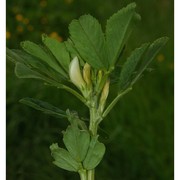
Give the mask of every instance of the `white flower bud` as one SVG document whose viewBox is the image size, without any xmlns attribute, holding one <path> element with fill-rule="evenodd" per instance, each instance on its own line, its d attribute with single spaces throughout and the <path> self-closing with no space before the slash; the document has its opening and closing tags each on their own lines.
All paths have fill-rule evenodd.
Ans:
<svg viewBox="0 0 180 180">
<path fill-rule="evenodd" d="M 85 82 L 82 77 L 81 71 L 80 70 L 79 61 L 77 57 L 74 57 L 69 66 L 69 73 L 70 79 L 74 85 L 75 85 L 79 88 L 81 88 L 79 89 L 85 88 Z"/>
</svg>

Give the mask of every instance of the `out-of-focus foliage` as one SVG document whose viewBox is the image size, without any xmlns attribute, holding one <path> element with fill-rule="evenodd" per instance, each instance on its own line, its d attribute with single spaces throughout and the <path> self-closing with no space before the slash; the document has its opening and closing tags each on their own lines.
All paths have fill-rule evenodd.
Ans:
<svg viewBox="0 0 180 180">
<path fill-rule="evenodd" d="M 149 71 L 134 87 L 134 90 L 125 96 L 116 106 L 103 122 L 99 130 L 102 140 L 106 145 L 106 153 L 103 161 L 97 168 L 96 174 L 98 180 L 120 179 L 127 180 L 173 180 L 173 65 L 173 7 L 174 5 L 172 0 L 145 0 L 147 1 L 136 0 L 137 6 L 137 10 L 142 17 L 142 19 L 128 41 L 122 57 L 122 65 L 126 56 L 135 48 L 144 42 L 148 42 L 162 36 L 167 36 L 170 38 L 165 48 L 156 57 Z M 59 142 L 59 146 L 62 146 L 62 135 L 61 131 L 67 127 L 67 121 L 49 116 L 17 102 L 21 99 L 28 96 L 46 101 L 64 110 L 68 108 L 76 110 L 80 110 L 79 115 L 84 117 L 88 115 L 87 109 L 83 109 L 81 102 L 66 92 L 52 87 L 43 85 L 39 80 L 23 80 L 19 79 L 15 76 L 13 71 L 14 67 L 13 63 L 7 61 L 7 180 L 23 180 L 76 179 L 80 178 L 74 173 L 69 173 L 58 168 L 52 164 L 52 157 L 50 156 L 49 145 L 55 142 Z M 20 41 L 29 40 L 35 42 L 40 42 L 42 32 L 61 41 L 68 37 L 68 25 L 72 19 L 78 18 L 80 15 L 89 13 L 94 16 L 105 26 L 105 21 L 108 17 L 121 8 L 131 2 L 130 0 L 109 0 L 105 1 L 99 0 L 56 0 L 52 1 L 42 0 L 35 0 L 27 1 L 23 0 L 13 1 L 7 0 L 7 46 L 10 48 L 19 48 Z"/>
</svg>

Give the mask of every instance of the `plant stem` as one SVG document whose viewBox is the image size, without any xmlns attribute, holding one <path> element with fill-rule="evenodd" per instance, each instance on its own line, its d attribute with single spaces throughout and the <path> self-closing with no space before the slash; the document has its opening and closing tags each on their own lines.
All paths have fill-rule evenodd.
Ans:
<svg viewBox="0 0 180 180">
<path fill-rule="evenodd" d="M 96 117 L 97 119 L 96 114 L 96 110 L 93 106 L 93 108 L 90 108 L 90 120 L 89 129 L 93 136 L 95 136 L 97 133 L 97 124 Z"/>
<path fill-rule="evenodd" d="M 87 180 L 95 180 L 95 169 L 91 170 L 90 170 L 87 172 L 88 176 L 87 174 L 88 178 Z"/>
<path fill-rule="evenodd" d="M 86 101 L 84 97 L 82 96 L 77 92 L 71 88 L 65 85 L 61 85 L 63 86 L 61 88 L 66 90 L 77 97 L 79 100 L 85 104 L 86 104 Z"/>
<path fill-rule="evenodd" d="M 83 169 L 79 171 L 80 179 L 83 180 L 88 180 L 87 177 L 87 175 L 86 170 Z"/>
<path fill-rule="evenodd" d="M 102 116 L 103 119 L 106 117 L 111 110 L 116 104 L 120 98 L 131 90 L 132 90 L 132 87 L 128 88 L 124 91 L 123 92 L 118 94 L 115 99 L 111 102 L 109 106 L 107 107 Z"/>
<path fill-rule="evenodd" d="M 99 123 L 98 108 L 96 106 L 97 100 L 96 96 L 93 100 L 92 105 L 92 107 L 89 107 L 90 114 L 90 118 L 89 131 L 91 132 L 92 136 L 96 136 L 97 135 L 98 123 L 99 125 L 98 121 Z M 95 180 L 95 169 L 91 169 L 93 170 L 88 170 L 87 172 L 88 180 Z"/>
</svg>

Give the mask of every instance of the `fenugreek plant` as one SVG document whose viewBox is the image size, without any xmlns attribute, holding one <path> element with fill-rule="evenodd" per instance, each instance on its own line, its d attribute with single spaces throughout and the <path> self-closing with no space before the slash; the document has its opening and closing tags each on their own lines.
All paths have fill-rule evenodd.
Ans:
<svg viewBox="0 0 180 180">
<path fill-rule="evenodd" d="M 117 64 L 121 59 L 124 48 L 128 38 L 137 22 L 140 21 L 140 15 L 135 12 L 136 4 L 132 3 L 120 10 L 108 19 L 106 25 L 105 32 L 103 32 L 101 26 L 97 20 L 90 15 L 84 15 L 77 19 L 72 21 L 69 26 L 69 32 L 70 36 L 67 41 L 61 42 L 51 38 L 44 34 L 42 36 L 42 44 L 38 45 L 29 41 L 25 41 L 21 43 L 22 50 L 13 50 L 7 49 L 7 58 L 15 63 L 15 74 L 20 78 L 35 78 L 43 81 L 48 85 L 63 89 L 77 97 L 89 110 L 89 117 L 80 118 L 77 112 L 69 110 L 64 111 L 47 103 L 40 100 L 29 98 L 25 98 L 19 101 L 45 113 L 58 117 L 68 119 L 69 125 L 63 133 L 63 140 L 65 148 L 58 147 L 58 143 L 51 144 L 50 148 L 51 154 L 54 160 L 53 163 L 57 166 L 63 169 L 79 173 L 81 180 L 94 180 L 95 176 L 95 169 L 102 159 L 105 152 L 105 145 L 98 140 L 98 128 L 100 124 L 119 100 L 123 96 L 130 91 L 137 80 L 141 78 L 142 74 L 149 64 L 157 54 L 161 48 L 167 42 L 168 38 L 166 37 L 159 38 L 152 43 L 146 43 L 135 49 L 126 60 L 122 67 Z M 118 89 L 113 100 L 108 105 L 106 102 L 111 89 L 112 82 L 117 83 Z M 88 122 L 83 120 L 88 118 Z"/>
</svg>

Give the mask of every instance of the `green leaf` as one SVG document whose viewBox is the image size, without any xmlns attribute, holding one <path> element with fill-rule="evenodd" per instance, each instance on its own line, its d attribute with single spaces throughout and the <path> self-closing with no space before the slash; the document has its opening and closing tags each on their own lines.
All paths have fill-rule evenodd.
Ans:
<svg viewBox="0 0 180 180">
<path fill-rule="evenodd" d="M 84 66 L 85 62 L 84 64 L 84 61 L 75 47 L 75 46 L 71 40 L 69 38 L 68 40 L 64 42 L 66 47 L 70 54 L 71 58 L 72 59 L 77 56 L 80 61 L 80 65 L 83 66 Z"/>
<path fill-rule="evenodd" d="M 88 170 L 94 169 L 100 162 L 102 159 L 105 152 L 105 148 L 104 144 L 99 142 L 98 139 L 97 135 L 96 137 L 92 137 L 88 151 L 88 152 L 84 161 L 83 162 L 83 167 Z"/>
<path fill-rule="evenodd" d="M 16 63 L 15 69 L 15 73 L 18 78 L 31 78 L 40 79 L 48 82 L 48 79 L 44 76 L 37 72 L 32 70 L 28 67 L 25 65 L 21 63 Z"/>
<path fill-rule="evenodd" d="M 71 125 L 74 126 L 78 127 L 83 130 L 87 130 L 88 129 L 85 122 L 84 123 L 84 118 L 83 120 L 79 118 L 78 113 L 75 111 L 70 111 L 68 108 L 66 111 L 67 117 Z"/>
<path fill-rule="evenodd" d="M 17 54 L 17 53 L 12 50 L 8 48 L 6 48 L 6 54 L 7 60 L 9 60 L 13 62 L 13 63 L 20 62 L 21 63 L 25 61 Z"/>
<path fill-rule="evenodd" d="M 101 25 L 99 23 L 95 18 L 90 15 L 82 15 L 78 20 L 74 20 L 70 23 L 69 27 L 70 37 L 79 53 L 84 60 L 84 61 L 88 62 L 91 66 L 97 69 L 108 69 L 108 64 L 106 52 L 105 41 L 104 35 L 102 31 Z"/>
<path fill-rule="evenodd" d="M 43 112 L 44 113 L 54 116 L 58 118 L 62 118 L 67 117 L 66 112 L 65 112 L 54 106 L 46 102 L 39 100 L 31 98 L 27 98 L 29 97 L 25 98 L 24 98 L 20 100 L 20 102 L 29 106 L 37 110 L 39 110 Z"/>
<path fill-rule="evenodd" d="M 52 144 L 50 147 L 52 157 L 56 160 L 52 162 L 54 163 L 54 164 L 59 167 L 66 170 L 71 171 L 77 172 L 80 168 L 80 164 L 73 159 L 68 151 L 62 148 L 59 148 L 57 142 L 56 144 Z"/>
<path fill-rule="evenodd" d="M 65 132 L 63 136 L 63 141 L 66 147 L 70 153 L 73 158 L 77 161 L 80 162 L 84 160 L 85 156 L 86 156 L 90 141 L 90 135 L 88 131 L 84 130 L 80 130 L 76 127 L 78 126 L 69 126 Z"/>
<path fill-rule="evenodd" d="M 60 66 L 57 61 L 53 58 L 52 57 L 46 50 L 45 52 L 45 49 L 38 45 L 32 42 L 28 41 L 25 41 L 21 43 L 22 48 L 28 53 L 32 55 L 33 56 L 37 57 L 39 60 L 44 62 L 48 65 L 53 69 L 59 73 L 66 78 L 67 78 L 67 76 L 63 69 Z"/>
<path fill-rule="evenodd" d="M 160 50 L 167 42 L 169 38 L 167 37 L 163 37 L 161 38 L 160 38 L 156 40 L 150 45 L 145 54 L 143 58 L 143 60 L 141 64 L 139 69 L 137 71 L 136 75 L 132 81 L 131 85 L 132 83 L 132 85 L 136 82 L 147 67 L 150 63 L 155 57 Z"/>
<path fill-rule="evenodd" d="M 29 54 L 24 51 L 20 50 L 18 50 L 12 49 L 14 50 L 7 49 L 7 59 L 10 60 L 15 63 L 20 62 L 22 64 L 23 64 L 33 71 L 37 72 L 37 73 L 41 74 L 41 75 L 45 81 L 51 84 L 56 83 L 61 83 L 64 79 L 64 77 L 57 72 L 42 61 L 39 61 L 39 59 Z M 60 84 L 58 86 L 59 88 Z"/>
<path fill-rule="evenodd" d="M 140 48 L 135 49 L 127 59 L 127 60 L 124 64 L 122 68 L 122 70 L 120 74 L 119 85 L 119 89 L 121 90 L 127 87 L 131 82 L 130 80 L 132 75 L 134 72 L 136 67 L 142 56 L 148 47 L 149 45 L 149 43 L 145 43 L 147 44 L 143 44 Z"/>
<path fill-rule="evenodd" d="M 123 8 L 116 13 L 112 16 L 110 18 L 107 22 L 106 29 L 106 39 L 110 66 L 113 67 L 124 45 L 132 30 L 133 29 L 131 29 L 137 20 L 140 20 L 140 16 L 136 13 L 135 12 L 136 3 L 132 3 L 127 6 L 128 7 Z"/>
<path fill-rule="evenodd" d="M 70 60 L 69 54 L 64 43 L 62 41 L 61 43 L 56 40 L 57 39 L 50 38 L 46 35 L 44 35 L 43 34 L 42 39 L 43 42 L 52 53 L 59 63 L 67 73 L 69 72 L 69 68 Z"/>
</svg>

